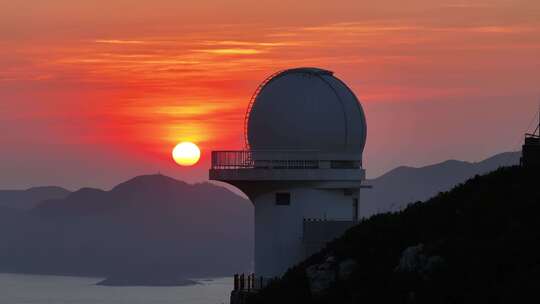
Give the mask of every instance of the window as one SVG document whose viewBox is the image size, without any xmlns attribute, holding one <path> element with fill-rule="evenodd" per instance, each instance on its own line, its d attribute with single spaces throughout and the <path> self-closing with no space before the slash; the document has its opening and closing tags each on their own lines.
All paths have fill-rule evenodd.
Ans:
<svg viewBox="0 0 540 304">
<path fill-rule="evenodd" d="M 358 221 L 359 204 L 358 199 L 359 198 L 354 198 L 353 201 L 353 221 Z"/>
<path fill-rule="evenodd" d="M 276 193 L 276 205 L 290 205 L 290 197 L 291 197 L 290 193 Z"/>
</svg>

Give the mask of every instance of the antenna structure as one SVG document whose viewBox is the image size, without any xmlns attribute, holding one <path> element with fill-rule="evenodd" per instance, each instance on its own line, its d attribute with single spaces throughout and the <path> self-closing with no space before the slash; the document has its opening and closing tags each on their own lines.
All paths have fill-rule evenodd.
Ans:
<svg viewBox="0 0 540 304">
<path fill-rule="evenodd" d="M 539 113 L 538 111 L 539 116 L 538 125 L 534 132 L 533 131 L 533 135 L 534 133 L 535 135 L 538 130 L 538 135 L 540 138 L 540 102 L 539 104 Z"/>
<path fill-rule="evenodd" d="M 538 119 L 538 123 L 536 127 L 532 133 L 526 133 L 526 137 L 540 138 L 540 102 L 539 104 Z M 538 136 L 537 134 L 538 131 Z"/>
</svg>

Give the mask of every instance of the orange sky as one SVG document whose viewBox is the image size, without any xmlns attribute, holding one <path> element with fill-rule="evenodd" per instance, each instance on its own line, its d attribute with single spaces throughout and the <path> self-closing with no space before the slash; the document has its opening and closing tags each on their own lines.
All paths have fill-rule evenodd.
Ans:
<svg viewBox="0 0 540 304">
<path fill-rule="evenodd" d="M 499 152 L 517 149 L 521 134 L 527 126 L 540 99 L 540 2 L 536 0 L 448 1 L 416 0 L 404 2 L 395 0 L 367 1 L 203 1 L 110 1 L 86 0 L 0 1 L 0 188 L 53 184 L 75 188 L 82 186 L 109 187 L 135 174 L 161 172 L 190 181 L 205 180 L 207 172 L 209 151 L 213 149 L 238 149 L 242 147 L 243 117 L 249 99 L 259 82 L 277 70 L 299 66 L 318 66 L 332 70 L 354 90 L 364 106 L 368 122 L 368 143 L 364 159 L 369 176 L 376 176 L 398 165 L 423 165 L 451 158 L 475 161 Z M 170 160 L 170 151 L 176 142 L 191 139 L 203 149 L 203 160 L 194 168 L 179 168 Z"/>
</svg>

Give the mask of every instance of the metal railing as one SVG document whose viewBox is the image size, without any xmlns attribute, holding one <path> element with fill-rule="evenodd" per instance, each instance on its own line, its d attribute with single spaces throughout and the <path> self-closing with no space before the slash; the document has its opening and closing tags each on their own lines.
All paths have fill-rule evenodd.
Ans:
<svg viewBox="0 0 540 304">
<path fill-rule="evenodd" d="M 247 150 L 242 151 L 212 151 L 212 169 L 246 169 L 250 168 L 255 169 L 315 169 L 319 168 L 318 152 L 314 151 L 265 151 L 259 150 L 255 151 Z"/>
<path fill-rule="evenodd" d="M 212 169 L 229 169 L 250 168 L 254 168 L 254 162 L 250 151 L 212 151 L 211 159 Z"/>
<path fill-rule="evenodd" d="M 234 274 L 234 291 L 241 291 L 254 292 L 264 288 L 277 279 L 278 278 L 265 278 L 261 276 L 257 277 L 253 273 L 247 274 L 241 273 L 243 274 Z"/>
<path fill-rule="evenodd" d="M 361 160 L 337 160 L 327 157 L 323 158 L 319 157 L 325 155 L 313 150 L 244 150 L 240 151 L 212 151 L 212 169 L 318 169 L 322 168 L 333 169 L 357 169 L 361 168 L 362 164 Z"/>
</svg>

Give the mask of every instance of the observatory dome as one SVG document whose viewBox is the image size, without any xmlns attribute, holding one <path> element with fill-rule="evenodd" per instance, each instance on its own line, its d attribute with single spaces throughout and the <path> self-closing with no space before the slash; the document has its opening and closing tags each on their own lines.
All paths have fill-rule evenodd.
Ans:
<svg viewBox="0 0 540 304">
<path fill-rule="evenodd" d="M 246 120 L 247 141 L 251 150 L 307 150 L 352 155 L 361 159 L 365 144 L 367 127 L 364 112 L 354 93 L 339 79 L 335 77 L 331 71 L 315 68 L 296 68 L 283 71 L 273 75 L 260 85 L 248 109 Z"/>
</svg>

